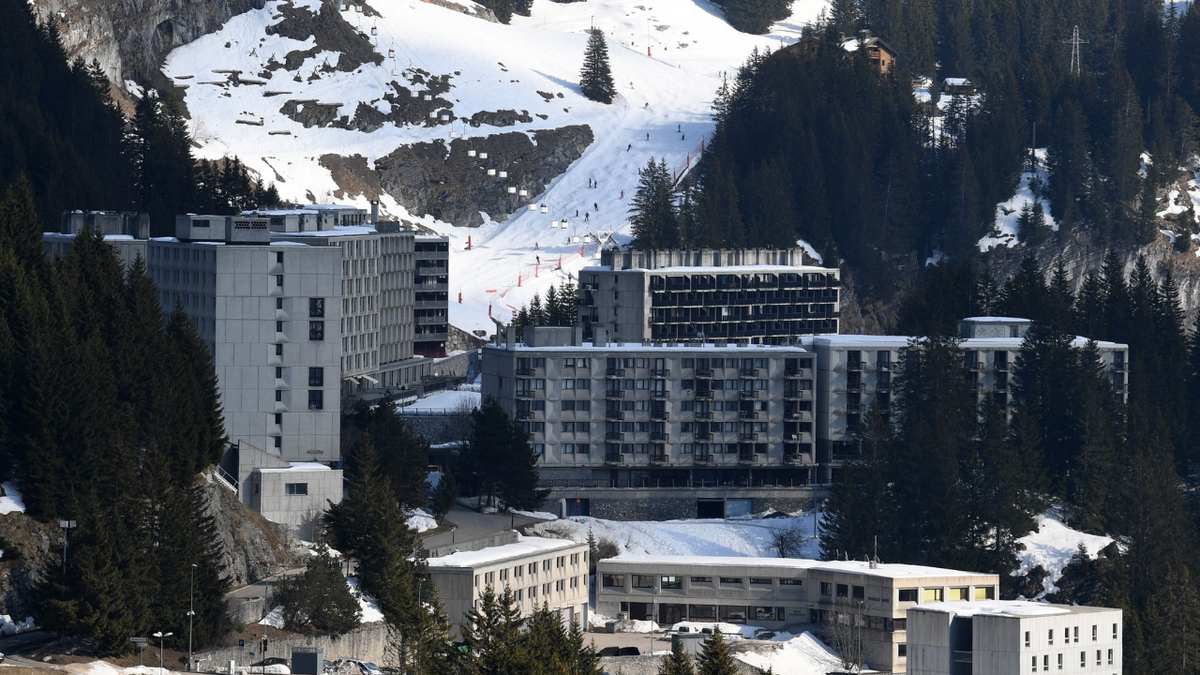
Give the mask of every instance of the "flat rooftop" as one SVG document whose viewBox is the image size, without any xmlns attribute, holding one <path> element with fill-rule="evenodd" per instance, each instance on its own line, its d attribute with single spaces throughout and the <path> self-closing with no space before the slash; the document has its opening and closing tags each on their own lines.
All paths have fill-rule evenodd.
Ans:
<svg viewBox="0 0 1200 675">
<path fill-rule="evenodd" d="M 627 342 L 619 344 L 613 342 L 603 346 L 596 346 L 590 342 L 585 342 L 578 346 L 556 346 L 534 347 L 518 344 L 511 348 L 515 351 L 558 352 L 563 353 L 593 350 L 611 352 L 631 352 L 651 350 L 658 352 L 694 352 L 700 350 L 716 350 L 734 352 L 744 355 L 751 353 L 766 354 L 810 355 L 812 353 L 799 346 L 744 344 L 718 346 L 712 343 L 690 344 L 683 343 L 678 346 L 673 343 L 657 345 L 646 343 L 633 343 Z M 505 344 L 499 345 L 486 345 L 485 348 L 502 350 L 509 349 Z"/>
<path fill-rule="evenodd" d="M 994 615 L 1021 617 L 1034 617 L 1070 614 L 1083 614 L 1113 611 L 1115 608 L 1085 606 L 1065 605 L 1013 600 L 985 600 L 983 601 L 955 601 L 917 605 L 908 610 L 920 610 L 933 611 L 961 616 Z"/>
<path fill-rule="evenodd" d="M 852 335 L 836 334 L 801 338 L 806 342 L 811 341 L 814 346 L 822 346 L 838 348 L 869 347 L 884 347 L 903 348 L 912 340 L 921 340 L 925 338 L 912 336 L 872 335 Z M 1019 350 L 1025 338 L 1003 337 L 995 338 L 959 338 L 962 348 L 967 349 L 989 348 L 1004 349 L 1012 351 Z M 1126 344 L 1097 340 L 1096 344 L 1101 348 L 1110 349 L 1128 349 Z M 1082 348 L 1088 343 L 1088 338 L 1076 335 L 1071 344 L 1077 348 Z"/>
<path fill-rule="evenodd" d="M 617 272 L 647 272 L 657 274 L 766 274 L 803 273 L 836 274 L 840 270 L 815 266 L 766 265 L 740 265 L 736 266 L 679 266 L 652 268 L 632 267 L 625 268 Z M 584 267 L 584 271 L 600 271 L 609 272 L 613 271 L 611 266 Z"/>
<path fill-rule="evenodd" d="M 823 561 L 806 559 L 759 557 L 622 555 L 604 560 L 597 563 L 603 565 L 620 565 L 641 566 L 650 565 L 666 567 L 684 565 L 740 568 L 763 567 L 794 571 L 806 571 L 810 570 L 854 574 L 892 579 L 942 577 L 996 576 L 991 574 L 953 570 L 927 566 L 890 563 L 881 563 L 873 567 L 867 561 Z"/>
<path fill-rule="evenodd" d="M 470 569 L 549 553 L 587 545 L 567 540 L 543 538 L 518 535 L 519 539 L 517 543 L 491 547 L 475 551 L 460 551 L 443 557 L 429 558 L 425 561 L 430 568 L 445 569 Z"/>
</svg>

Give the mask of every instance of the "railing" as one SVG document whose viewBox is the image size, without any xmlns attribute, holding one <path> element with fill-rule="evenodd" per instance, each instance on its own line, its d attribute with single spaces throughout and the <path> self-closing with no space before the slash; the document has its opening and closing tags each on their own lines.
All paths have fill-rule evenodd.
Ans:
<svg viewBox="0 0 1200 675">
<path fill-rule="evenodd" d="M 616 411 L 608 410 L 605 414 L 605 418 L 611 420 L 624 420 L 624 412 L 620 411 Z"/>
<path fill-rule="evenodd" d="M 212 475 L 217 481 L 220 484 L 231 491 L 236 495 L 239 491 L 239 481 L 225 470 L 219 465 L 215 465 Z"/>
<path fill-rule="evenodd" d="M 520 390 L 515 393 L 515 398 L 534 398 L 534 393 L 530 390 Z"/>
<path fill-rule="evenodd" d="M 695 432 L 695 438 L 698 440 L 711 440 L 712 436 L 711 432 Z"/>
<path fill-rule="evenodd" d="M 707 412 L 695 412 L 694 415 L 696 420 L 705 419 L 712 419 L 714 413 L 705 411 Z"/>
<path fill-rule="evenodd" d="M 621 399 L 625 398 L 625 390 L 606 390 L 605 395 L 606 398 Z"/>
<path fill-rule="evenodd" d="M 863 370 L 863 363 L 865 362 L 861 361 L 846 361 L 846 369 L 850 371 L 859 371 Z"/>
<path fill-rule="evenodd" d="M 755 454 L 739 454 L 738 460 L 739 464 L 755 464 L 759 463 L 759 456 Z"/>
<path fill-rule="evenodd" d="M 713 369 L 695 369 L 695 377 L 700 378 L 709 378 L 713 377 Z"/>
<path fill-rule="evenodd" d="M 623 440 L 625 435 L 621 432 L 616 432 L 610 431 L 606 433 L 605 440 Z"/>
<path fill-rule="evenodd" d="M 693 394 L 693 399 L 706 400 L 711 400 L 713 396 L 712 390 L 696 390 Z"/>
<path fill-rule="evenodd" d="M 625 373 L 623 368 L 606 368 L 606 377 L 623 377 Z"/>
<path fill-rule="evenodd" d="M 535 369 L 531 368 L 518 368 L 516 372 L 517 376 L 531 376 L 535 374 Z"/>
<path fill-rule="evenodd" d="M 670 398 L 670 391 L 663 389 L 665 390 L 652 390 L 652 396 L 655 398 Z"/>
<path fill-rule="evenodd" d="M 740 393 L 740 397 L 743 399 L 756 399 L 760 396 L 758 390 L 742 390 Z"/>
<path fill-rule="evenodd" d="M 740 370 L 740 377 L 753 378 L 758 377 L 759 373 L 758 369 L 752 368 L 745 368 Z"/>
<path fill-rule="evenodd" d="M 668 460 L 666 454 L 655 454 L 651 455 L 649 460 L 651 464 L 666 464 Z"/>
<path fill-rule="evenodd" d="M 650 419 L 661 420 L 669 420 L 670 416 L 669 412 L 663 411 L 651 411 Z"/>
<path fill-rule="evenodd" d="M 664 378 L 668 376 L 668 371 L 664 369 L 658 369 L 654 370 L 651 370 L 651 376 L 658 378 Z"/>
<path fill-rule="evenodd" d="M 609 465 L 622 464 L 624 463 L 624 455 L 610 453 L 605 455 L 605 464 Z"/>
<path fill-rule="evenodd" d="M 761 413 L 757 411 L 740 410 L 739 413 L 739 418 L 745 420 L 754 420 L 759 419 Z"/>
<path fill-rule="evenodd" d="M 669 433 L 665 432 L 650 432 L 650 439 L 653 441 L 661 441 L 665 442 L 669 441 Z"/>
<path fill-rule="evenodd" d="M 738 438 L 742 441 L 757 441 L 758 437 L 758 433 L 741 433 Z"/>
<path fill-rule="evenodd" d="M 694 454 L 693 457 L 693 464 L 699 464 L 706 465 L 711 463 L 712 459 L 711 455 L 705 454 Z"/>
</svg>

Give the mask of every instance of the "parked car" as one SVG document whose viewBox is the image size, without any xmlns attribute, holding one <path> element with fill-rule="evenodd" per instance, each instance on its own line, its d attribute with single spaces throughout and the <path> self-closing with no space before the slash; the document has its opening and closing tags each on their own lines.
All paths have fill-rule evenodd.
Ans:
<svg viewBox="0 0 1200 675">
<path fill-rule="evenodd" d="M 279 657 L 270 657 L 254 663 L 247 667 L 240 669 L 248 675 L 253 675 L 259 673 L 266 675 L 291 675 L 290 659 Z"/>
</svg>

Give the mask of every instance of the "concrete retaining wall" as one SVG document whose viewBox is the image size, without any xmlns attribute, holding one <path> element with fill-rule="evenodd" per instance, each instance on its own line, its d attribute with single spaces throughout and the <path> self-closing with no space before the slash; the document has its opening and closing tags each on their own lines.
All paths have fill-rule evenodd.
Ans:
<svg viewBox="0 0 1200 675">
<path fill-rule="evenodd" d="M 291 647 L 321 647 L 324 651 L 324 659 L 332 661 L 341 658 L 354 658 L 376 663 L 382 666 L 397 665 L 390 643 L 388 626 L 382 622 L 362 626 L 336 639 L 326 636 L 299 636 L 288 638 L 277 638 L 270 643 L 267 656 L 291 657 Z M 242 666 L 248 665 L 262 658 L 257 652 L 259 644 L 247 644 L 245 651 L 236 647 L 197 654 L 197 658 L 204 658 L 203 667 L 208 670 L 225 669 L 231 660 Z"/>
<path fill-rule="evenodd" d="M 763 489 L 729 489 L 581 488 L 553 488 L 546 503 L 545 510 L 555 512 L 561 509 L 561 500 L 589 499 L 590 516 L 614 520 L 664 520 L 697 518 L 698 499 L 752 499 L 752 512 L 758 513 L 771 509 L 790 513 L 813 508 L 814 502 L 822 502 L 827 495 L 827 489 L 818 487 L 811 488 Z"/>
</svg>

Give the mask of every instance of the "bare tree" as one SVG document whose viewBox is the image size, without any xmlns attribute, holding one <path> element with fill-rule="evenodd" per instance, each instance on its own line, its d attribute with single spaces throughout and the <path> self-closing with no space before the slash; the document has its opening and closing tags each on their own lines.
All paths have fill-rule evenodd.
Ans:
<svg viewBox="0 0 1200 675">
<path fill-rule="evenodd" d="M 827 611 L 826 629 L 833 642 L 834 649 L 839 653 L 843 668 L 848 672 L 860 672 L 865 664 L 867 618 L 860 603 L 851 603 L 844 598 L 838 600 L 833 610 Z"/>
<path fill-rule="evenodd" d="M 802 546 L 805 536 L 798 525 L 792 524 L 791 526 L 772 529 L 770 548 L 781 558 L 797 558 L 801 557 Z"/>
</svg>

